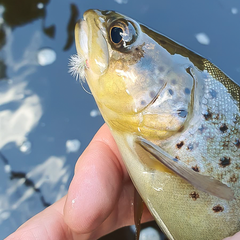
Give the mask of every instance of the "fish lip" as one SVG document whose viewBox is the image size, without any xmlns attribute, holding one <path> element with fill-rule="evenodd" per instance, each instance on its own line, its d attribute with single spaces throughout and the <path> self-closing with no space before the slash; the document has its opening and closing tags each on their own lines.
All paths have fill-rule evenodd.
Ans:
<svg viewBox="0 0 240 240">
<path fill-rule="evenodd" d="M 91 27 L 93 24 L 94 22 L 95 27 L 101 32 L 102 36 L 106 39 L 106 32 L 103 27 L 102 25 L 103 17 L 100 10 L 96 10 L 90 9 L 83 13 L 83 19 L 79 20 L 76 26 L 77 27 L 79 28 L 79 35 L 78 40 L 80 43 L 80 47 L 79 51 L 82 56 L 86 59 L 88 59 L 88 57 L 90 49 L 88 43 L 89 45 L 89 39 L 91 38 L 92 32 Z M 102 21 L 100 19 L 101 17 Z"/>
<path fill-rule="evenodd" d="M 77 50 L 80 55 L 85 59 L 88 59 L 88 55 L 89 49 L 88 45 L 89 33 L 88 25 L 86 20 L 84 19 L 82 19 L 78 21 L 76 27 L 76 31 L 78 31 L 78 35 L 79 47 Z"/>
<path fill-rule="evenodd" d="M 79 49 L 78 53 L 79 53 L 80 57 L 85 60 L 85 73 L 89 75 L 90 74 L 94 74 L 94 78 L 103 74 L 107 69 L 109 65 L 109 51 L 108 40 L 106 36 L 105 25 L 105 19 L 98 10 L 87 10 L 83 15 L 83 20 L 79 21 L 78 26 L 79 28 L 77 32 L 78 36 L 79 36 L 77 40 Z"/>
<path fill-rule="evenodd" d="M 105 16 L 103 15 L 101 10 L 95 9 L 96 10 L 92 9 L 90 9 L 85 12 L 84 12 L 83 16 L 83 20 L 87 22 L 88 22 L 88 18 L 89 19 L 92 19 L 90 20 L 89 21 L 94 22 L 96 27 L 100 30 L 104 37 L 106 37 L 105 31 L 103 25 L 103 24 L 106 20 Z"/>
</svg>

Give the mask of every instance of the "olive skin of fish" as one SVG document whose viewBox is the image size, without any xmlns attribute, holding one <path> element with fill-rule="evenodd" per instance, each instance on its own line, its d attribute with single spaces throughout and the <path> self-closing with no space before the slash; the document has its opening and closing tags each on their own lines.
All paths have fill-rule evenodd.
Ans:
<svg viewBox="0 0 240 240">
<path fill-rule="evenodd" d="M 240 160 L 240 111 L 239 86 L 214 65 L 204 58 L 168 38 L 125 16 L 112 11 L 88 10 L 84 15 L 84 19 L 77 24 L 75 32 L 78 56 L 73 57 L 72 68 L 76 75 L 85 76 L 89 86 L 104 119 L 110 128 L 121 153 L 126 166 L 136 188 L 160 227 L 171 240 L 197 240 L 204 239 L 219 240 L 234 234 L 240 230 L 240 185 L 239 178 Z"/>
</svg>

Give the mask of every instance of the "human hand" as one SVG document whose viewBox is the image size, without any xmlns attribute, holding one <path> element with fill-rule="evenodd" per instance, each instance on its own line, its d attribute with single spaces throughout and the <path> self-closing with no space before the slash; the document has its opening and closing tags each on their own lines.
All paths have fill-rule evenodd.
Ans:
<svg viewBox="0 0 240 240">
<path fill-rule="evenodd" d="M 223 240 L 240 240 L 240 232 L 237 233 L 231 237 L 226 238 Z"/>
<path fill-rule="evenodd" d="M 26 222 L 15 232 L 4 240 L 34 240 L 38 239 L 75 240 L 92 240 L 97 239 L 108 233 L 124 226 L 134 224 L 133 210 L 134 192 L 134 188 L 123 162 L 115 142 L 108 128 L 105 123 L 100 129 L 84 152 L 77 161 L 75 169 L 75 173 L 67 195 Z M 143 213 L 142 222 L 148 221 L 153 219 L 146 207 Z"/>
</svg>

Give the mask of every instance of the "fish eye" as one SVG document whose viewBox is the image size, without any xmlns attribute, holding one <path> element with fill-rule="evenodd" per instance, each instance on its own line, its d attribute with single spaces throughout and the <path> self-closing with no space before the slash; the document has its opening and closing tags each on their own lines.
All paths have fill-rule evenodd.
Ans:
<svg viewBox="0 0 240 240">
<path fill-rule="evenodd" d="M 122 51 L 130 49 L 132 44 L 136 41 L 137 36 L 137 32 L 135 27 L 133 23 L 124 19 L 118 19 L 111 24 L 109 30 L 110 41 L 111 45 L 119 50 L 123 50 Z"/>
<path fill-rule="evenodd" d="M 113 27 L 111 30 L 111 39 L 114 44 L 117 44 L 121 42 L 123 37 L 122 38 L 123 30 L 121 27 Z"/>
</svg>

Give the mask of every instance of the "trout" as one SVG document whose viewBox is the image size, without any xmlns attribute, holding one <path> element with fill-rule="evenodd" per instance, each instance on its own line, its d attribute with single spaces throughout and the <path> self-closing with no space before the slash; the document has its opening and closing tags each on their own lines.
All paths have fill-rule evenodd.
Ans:
<svg viewBox="0 0 240 240">
<path fill-rule="evenodd" d="M 240 230 L 240 182 L 239 178 L 240 160 L 240 120 L 239 86 L 217 67 L 208 60 L 161 34 L 143 25 L 128 17 L 112 11 L 88 10 L 77 24 L 75 30 L 77 54 L 71 58 L 71 70 L 73 74 L 86 80 L 104 119 L 108 125 L 117 144 L 129 174 L 139 194 L 161 228 L 170 240 L 219 240 L 234 234 Z"/>
</svg>

